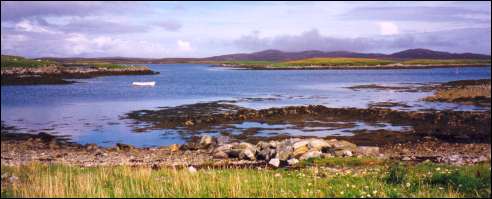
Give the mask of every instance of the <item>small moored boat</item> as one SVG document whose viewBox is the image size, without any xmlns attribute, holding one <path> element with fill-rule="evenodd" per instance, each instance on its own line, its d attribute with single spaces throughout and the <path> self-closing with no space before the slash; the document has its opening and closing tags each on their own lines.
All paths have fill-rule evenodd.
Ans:
<svg viewBox="0 0 492 199">
<path fill-rule="evenodd" d="M 132 85 L 135 86 L 155 86 L 156 81 L 155 83 L 155 81 L 150 81 L 152 82 L 133 82 Z"/>
</svg>

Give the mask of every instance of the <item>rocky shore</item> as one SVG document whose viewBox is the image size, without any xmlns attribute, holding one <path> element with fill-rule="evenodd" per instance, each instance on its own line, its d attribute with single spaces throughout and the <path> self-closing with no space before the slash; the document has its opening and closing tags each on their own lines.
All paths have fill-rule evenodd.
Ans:
<svg viewBox="0 0 492 199">
<path fill-rule="evenodd" d="M 99 76 L 116 75 L 146 75 L 155 74 L 157 73 L 144 66 L 130 66 L 119 68 L 89 67 L 91 66 L 71 66 L 69 67 L 57 65 L 49 65 L 51 66 L 39 67 L 10 67 L 1 69 L 1 85 L 21 85 L 44 84 L 67 84 L 74 83 L 74 81 L 68 81 L 64 79 L 71 79 L 90 78 Z"/>
<path fill-rule="evenodd" d="M 233 141 L 228 137 L 223 136 L 217 137 L 204 136 L 183 145 L 173 145 L 160 147 L 140 148 L 125 144 L 118 144 L 114 147 L 105 148 L 92 144 L 83 145 L 71 143 L 61 138 L 42 133 L 35 135 L 24 134 L 20 135 L 2 131 L 1 152 L 1 159 L 2 165 L 12 166 L 35 163 L 77 165 L 86 167 L 123 165 L 132 166 L 146 166 L 154 168 L 167 167 L 228 167 L 232 166 L 239 167 L 269 166 L 274 167 L 295 167 L 301 161 L 313 158 L 348 157 L 370 157 L 386 161 L 398 161 L 415 162 L 430 161 L 440 163 L 463 165 L 490 161 L 490 144 L 464 143 L 450 143 L 428 137 L 413 142 L 376 146 L 359 146 L 346 140 L 310 138 L 306 139 L 293 138 L 271 141 L 261 141 L 256 144 Z"/>
</svg>

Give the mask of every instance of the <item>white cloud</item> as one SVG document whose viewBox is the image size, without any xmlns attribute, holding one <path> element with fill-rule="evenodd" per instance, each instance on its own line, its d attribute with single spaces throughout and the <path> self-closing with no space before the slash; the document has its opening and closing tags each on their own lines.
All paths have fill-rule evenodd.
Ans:
<svg viewBox="0 0 492 199">
<path fill-rule="evenodd" d="M 191 43 L 187 41 L 179 40 L 177 42 L 178 50 L 183 51 L 190 51 L 192 50 Z"/>
<path fill-rule="evenodd" d="M 383 35 L 394 35 L 399 34 L 399 29 L 397 25 L 392 22 L 379 22 L 378 24 L 380 28 L 380 34 Z"/>
<path fill-rule="evenodd" d="M 49 30 L 46 28 L 42 26 L 35 24 L 28 20 L 25 20 L 25 19 L 15 24 L 15 29 L 21 31 L 27 32 L 44 33 L 53 33 L 53 31 Z"/>
</svg>

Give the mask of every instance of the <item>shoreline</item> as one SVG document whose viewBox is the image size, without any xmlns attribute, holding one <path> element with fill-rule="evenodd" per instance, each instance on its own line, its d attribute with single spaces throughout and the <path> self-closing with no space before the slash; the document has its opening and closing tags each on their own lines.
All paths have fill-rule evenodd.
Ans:
<svg viewBox="0 0 492 199">
<path fill-rule="evenodd" d="M 238 65 L 226 64 L 212 64 L 212 67 L 223 68 L 235 69 L 240 70 L 367 70 L 375 70 L 382 69 L 380 70 L 393 69 L 424 69 L 441 68 L 445 68 L 464 67 L 462 68 L 471 67 L 491 67 L 491 64 L 450 64 L 416 65 L 396 65 L 374 66 L 297 66 L 281 67 L 259 66 Z"/>
</svg>

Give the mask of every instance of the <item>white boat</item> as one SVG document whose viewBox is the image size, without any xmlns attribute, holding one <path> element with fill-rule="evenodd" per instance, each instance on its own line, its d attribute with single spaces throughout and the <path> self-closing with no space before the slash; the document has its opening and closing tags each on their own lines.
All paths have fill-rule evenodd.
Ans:
<svg viewBox="0 0 492 199">
<path fill-rule="evenodd" d="M 156 81 L 155 83 L 155 81 L 150 81 L 152 82 L 133 82 L 132 85 L 137 86 L 155 86 Z"/>
</svg>

